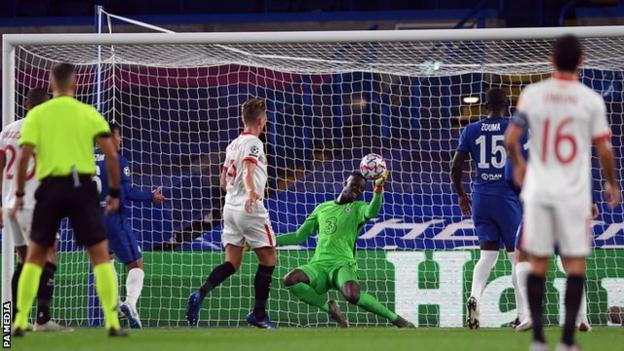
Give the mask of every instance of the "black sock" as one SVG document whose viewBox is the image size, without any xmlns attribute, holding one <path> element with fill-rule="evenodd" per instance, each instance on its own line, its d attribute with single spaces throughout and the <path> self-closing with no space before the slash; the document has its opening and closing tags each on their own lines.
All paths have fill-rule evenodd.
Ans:
<svg viewBox="0 0 624 351">
<path fill-rule="evenodd" d="M 231 263 L 226 261 L 222 264 L 214 268 L 206 280 L 204 284 L 200 287 L 199 291 L 202 299 L 206 296 L 207 293 L 216 287 L 223 282 L 223 281 L 236 272 L 235 267 Z"/>
<path fill-rule="evenodd" d="M 257 270 L 254 283 L 255 285 L 255 304 L 253 312 L 257 319 L 263 319 L 266 315 L 266 305 L 269 295 L 271 286 L 272 278 L 272 274 L 274 270 L 275 266 L 265 266 L 260 264 Z"/>
<path fill-rule="evenodd" d="M 37 294 L 37 324 L 45 324 L 51 319 L 50 314 L 50 306 L 54 289 L 54 275 L 57 267 L 54 263 L 46 262 L 41 274 L 39 286 Z"/>
<path fill-rule="evenodd" d="M 565 320 L 562 337 L 562 343 L 570 346 L 574 344 L 574 334 L 576 326 L 576 320 L 581 302 L 584 285 L 585 277 L 577 275 L 570 275 L 567 279 L 567 286 L 565 296 L 565 310 L 566 308 Z"/>
<path fill-rule="evenodd" d="M 540 277 L 532 273 L 529 273 L 527 281 L 528 299 L 533 325 L 533 340 L 539 342 L 545 343 L 543 327 L 543 303 L 545 284 L 545 277 Z"/>
<path fill-rule="evenodd" d="M 11 282 L 12 296 L 12 301 L 13 305 L 12 307 L 13 311 L 12 318 L 13 322 L 17 312 L 17 290 L 19 278 L 23 267 L 23 263 L 18 263 L 15 268 L 12 278 Z"/>
</svg>

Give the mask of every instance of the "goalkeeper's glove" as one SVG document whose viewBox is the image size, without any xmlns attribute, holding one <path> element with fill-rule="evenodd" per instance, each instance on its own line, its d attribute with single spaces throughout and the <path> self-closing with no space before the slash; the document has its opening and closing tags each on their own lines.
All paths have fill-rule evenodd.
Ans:
<svg viewBox="0 0 624 351">
<path fill-rule="evenodd" d="M 390 173 L 388 170 L 385 170 L 383 174 L 374 181 L 375 185 L 375 192 L 381 192 L 383 191 L 383 187 L 386 181 L 389 179 Z"/>
</svg>

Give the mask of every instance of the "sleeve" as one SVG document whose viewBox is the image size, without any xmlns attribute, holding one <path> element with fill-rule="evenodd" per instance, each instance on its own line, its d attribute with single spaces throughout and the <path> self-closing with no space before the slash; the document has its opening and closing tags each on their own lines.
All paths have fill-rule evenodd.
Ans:
<svg viewBox="0 0 624 351">
<path fill-rule="evenodd" d="M 301 243 L 307 239 L 318 230 L 319 225 L 318 222 L 317 207 L 307 218 L 304 223 L 300 226 L 296 232 L 293 232 L 282 235 L 278 235 L 276 238 L 277 245 L 296 245 Z"/>
<path fill-rule="evenodd" d="M 460 136 L 459 143 L 457 149 L 457 151 L 465 153 L 469 153 L 470 151 L 469 130 L 469 126 L 465 128 L 464 129 Z"/>
<path fill-rule="evenodd" d="M 101 136 L 110 136 L 111 133 L 110 128 L 107 122 L 97 110 L 93 106 L 89 106 L 88 114 L 92 131 L 93 137 L 95 138 Z"/>
<path fill-rule="evenodd" d="M 608 123 L 606 113 L 606 107 L 603 99 L 599 96 L 596 102 L 596 106 L 594 110 L 594 116 L 592 116 L 592 123 L 591 127 L 592 137 L 592 141 L 595 143 L 607 140 L 609 140 L 611 136 L 611 130 Z"/>
<path fill-rule="evenodd" d="M 257 164 L 261 156 L 264 152 L 262 143 L 259 139 L 255 138 L 249 142 L 245 145 L 245 149 L 243 155 L 243 161 L 250 161 Z"/>
<path fill-rule="evenodd" d="M 153 194 L 149 192 L 145 192 L 138 189 L 132 186 L 132 182 L 131 178 L 130 169 L 127 160 L 124 156 L 119 155 L 119 161 L 121 173 L 121 185 L 125 194 L 127 195 L 127 199 L 131 201 L 151 202 L 153 199 Z"/>
<path fill-rule="evenodd" d="M 372 199 L 369 204 L 365 204 L 359 208 L 359 223 L 364 223 L 378 216 L 382 206 L 383 202 L 383 193 L 377 193 L 375 192 Z"/>
<path fill-rule="evenodd" d="M 525 102 L 529 93 L 529 89 L 525 88 L 521 93 L 519 97 L 517 106 L 516 107 L 516 111 L 511 119 L 511 123 L 515 124 L 524 130 L 527 131 L 529 127 L 529 122 L 527 108 L 525 105 L 524 100 Z"/>
<path fill-rule="evenodd" d="M 21 146 L 27 144 L 31 145 L 36 148 L 39 143 L 39 131 L 37 125 L 36 111 L 30 111 L 27 115 L 22 126 L 20 133 L 19 145 Z"/>
<path fill-rule="evenodd" d="M 0 152 L 4 153 L 5 151 L 6 146 L 5 135 L 5 131 L 1 131 L 3 132 L 0 132 Z"/>
</svg>

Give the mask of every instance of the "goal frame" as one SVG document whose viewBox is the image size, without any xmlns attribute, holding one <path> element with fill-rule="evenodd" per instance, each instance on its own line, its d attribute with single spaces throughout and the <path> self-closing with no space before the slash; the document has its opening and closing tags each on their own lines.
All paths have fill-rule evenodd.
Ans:
<svg viewBox="0 0 624 351">
<path fill-rule="evenodd" d="M 264 43 L 282 43 L 393 42 L 442 41 L 521 40 L 544 40 L 553 39 L 566 34 L 573 34 L 581 38 L 595 38 L 624 37 L 624 26 L 578 26 L 580 27 L 530 28 L 496 28 L 474 29 L 356 31 L 319 31 L 297 32 L 235 32 L 213 33 L 125 33 L 103 34 L 91 33 L 69 34 L 65 33 L 51 34 L 5 34 L 2 38 L 2 122 L 4 127 L 14 121 L 15 109 L 15 47 L 22 45 L 131 45 L 184 44 L 241 44 Z M 11 279 L 14 269 L 14 240 L 8 235 L 2 235 L 2 304 L 12 300 L 11 291 Z"/>
</svg>

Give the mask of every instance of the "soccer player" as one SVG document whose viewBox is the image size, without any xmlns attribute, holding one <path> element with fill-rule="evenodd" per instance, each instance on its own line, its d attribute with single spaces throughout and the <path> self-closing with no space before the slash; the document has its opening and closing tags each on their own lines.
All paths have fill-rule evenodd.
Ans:
<svg viewBox="0 0 624 351">
<path fill-rule="evenodd" d="M 143 328 L 137 309 L 137 303 L 143 287 L 144 275 L 142 253 L 135 234 L 132 229 L 129 217 L 130 213 L 129 202 L 134 201 L 151 203 L 158 205 L 165 201 L 166 197 L 161 193 L 161 187 L 157 188 L 153 193 L 141 191 L 133 187 L 130 175 L 130 169 L 128 161 L 121 153 L 121 126 L 115 122 L 110 122 L 109 126 L 112 134 L 112 140 L 117 152 L 119 163 L 121 187 L 119 212 L 104 215 L 104 223 L 108 236 L 110 250 L 128 269 L 126 280 L 126 299 L 120 306 L 120 310 L 128 319 L 131 328 Z M 109 193 L 107 176 L 105 155 L 101 153 L 96 153 L 96 181 L 100 189 L 100 204 L 105 205 Z"/>
<path fill-rule="evenodd" d="M 30 236 L 35 199 L 33 195 L 40 183 L 34 176 L 35 167 L 32 158 L 28 165 L 29 172 L 26 180 L 25 187 L 28 196 L 25 197 L 24 210 L 14 219 L 9 216 L 9 211 L 2 212 L 1 218 L 3 222 L 5 235 L 13 235 L 15 246 L 19 260 L 14 272 L 11 282 L 14 312 L 13 318 L 17 312 L 17 285 L 26 257 L 27 247 Z M 15 201 L 16 174 L 16 159 L 19 148 L 18 142 L 24 119 L 20 119 L 6 126 L 0 135 L 0 169 L 4 170 L 0 180 L 5 208 L 12 208 Z M 71 329 L 60 325 L 51 319 L 50 312 L 50 306 L 54 289 L 54 275 L 57 267 L 55 244 L 47 250 L 47 259 L 39 283 L 37 294 L 37 318 L 36 323 L 32 329 L 36 331 L 68 331 Z M 42 88 L 34 88 L 29 90 L 23 105 L 27 111 L 49 99 L 47 90 Z"/>
<path fill-rule="evenodd" d="M 244 129 L 240 136 L 230 143 L 226 149 L 226 156 L 220 178 L 220 186 L 226 193 L 223 215 L 224 224 L 222 242 L 225 248 L 225 262 L 214 268 L 201 287 L 190 295 L 187 306 L 187 319 L 190 326 L 197 326 L 202 302 L 206 295 L 239 269 L 241 265 L 246 244 L 255 252 L 259 262 L 254 282 L 255 288 L 255 307 L 246 317 L 247 322 L 259 328 L 275 328 L 266 311 L 266 306 L 270 291 L 272 276 L 276 262 L 275 241 L 268 214 L 262 201 L 267 179 L 267 160 L 262 142 L 259 138 L 265 127 L 267 119 L 265 102 L 258 98 L 251 98 L 242 104 L 242 118 Z"/>
<path fill-rule="evenodd" d="M 532 325 L 532 321 L 529 313 L 527 291 L 526 287 L 528 274 L 530 273 L 531 269 L 528 256 L 520 249 L 520 243 L 522 240 L 522 225 L 519 226 L 516 236 L 515 247 L 515 256 L 516 260 L 515 265 L 512 266 L 516 273 L 517 291 L 517 319 L 511 324 L 516 331 L 523 331 L 531 329 Z M 592 331 L 587 316 L 587 308 L 585 291 L 583 291 L 577 322 L 578 329 L 583 332 Z M 513 168 L 511 158 L 508 158 L 505 167 L 505 178 L 517 195 L 519 196 L 521 189 L 513 183 Z M 523 159 L 528 160 L 528 148 L 527 139 L 528 131 L 525 131 L 520 141 L 523 146 L 521 150 Z M 592 219 L 597 219 L 599 212 L 597 205 L 593 203 L 592 210 Z M 558 257 L 558 263 L 561 267 L 561 271 L 565 271 L 565 267 L 561 261 L 561 257 Z"/>
<path fill-rule="evenodd" d="M 518 104 L 518 110 L 506 133 L 505 143 L 512 159 L 515 183 L 523 188 L 521 194 L 524 210 L 524 231 L 520 248 L 529 255 L 531 270 L 527 280 L 528 299 L 533 326 L 533 337 L 532 350 L 547 350 L 543 329 L 543 303 L 546 272 L 556 244 L 566 270 L 567 280 L 565 299 L 565 321 L 561 341 L 556 350 L 578 350 L 574 338 L 575 325 L 584 287 L 585 275 L 585 258 L 590 253 L 591 189 L 591 148 L 594 143 L 606 179 L 605 190 L 606 200 L 612 208 L 620 203 L 619 185 L 616 179 L 613 152 L 609 141 L 611 133 L 606 116 L 606 106 L 601 96 L 578 81 L 577 68 L 583 61 L 580 41 L 570 34 L 556 40 L 551 58 L 556 70 L 553 77 L 526 87 L 521 94 Z M 522 157 L 519 139 L 527 127 L 532 132 L 529 141 L 530 156 L 527 163 Z"/>
<path fill-rule="evenodd" d="M 515 232 L 522 218 L 521 206 L 515 194 L 503 177 L 506 153 L 503 143 L 504 133 L 510 120 L 505 116 L 508 108 L 508 98 L 501 89 L 489 89 L 486 97 L 487 117 L 466 127 L 463 131 L 451 166 L 451 177 L 454 188 L 458 196 L 458 203 L 463 215 L 472 217 L 480 245 L 480 257 L 474 268 L 470 297 L 467 302 L 467 323 L 470 329 L 479 328 L 479 301 L 490 274 L 497 260 L 502 241 L 512 266 L 515 260 L 514 247 Z M 464 162 L 469 155 L 476 164 L 476 174 L 473 181 L 472 201 L 463 188 L 462 177 Z M 516 293 L 516 301 L 519 300 L 514 270 L 512 270 L 512 280 Z"/>
<path fill-rule="evenodd" d="M 375 190 L 370 205 L 356 199 L 365 191 L 366 179 L 358 172 L 353 172 L 346 182 L 345 186 L 337 199 L 321 203 L 314 210 L 296 232 L 277 236 L 277 245 L 294 245 L 299 244 L 318 231 L 318 239 L 314 255 L 308 264 L 294 269 L 284 277 L 283 282 L 292 294 L 302 301 L 319 308 L 328 313 L 329 317 L 341 327 L 348 327 L 348 323 L 335 300 L 328 300 L 321 296 L 331 289 L 339 290 L 347 301 L 377 315 L 387 319 L 399 328 L 414 327 L 414 325 L 384 306 L 372 295 L 362 292 L 358 282 L 357 265 L 355 258 L 355 244 L 361 229 L 369 220 L 376 218 L 381 208 L 383 199 L 383 185 L 388 176 L 387 172 L 375 181 Z"/>
<path fill-rule="evenodd" d="M 28 327 L 28 319 L 32 303 L 37 290 L 48 250 L 54 244 L 59 226 L 63 217 L 69 217 L 77 243 L 86 246 L 93 266 L 96 288 L 104 312 L 105 326 L 111 336 L 126 336 L 120 327 L 117 312 L 117 288 L 113 270 L 108 259 L 108 243 L 101 216 L 96 185 L 92 178 L 95 173 L 93 145 L 94 139 L 106 155 L 109 180 L 109 197 L 107 201 L 107 212 L 115 212 L 119 205 L 119 172 L 116 152 L 110 138 L 110 128 L 102 116 L 91 106 L 82 103 L 75 99 L 76 79 L 74 65 L 59 63 L 52 67 L 50 83 L 54 97 L 28 112 L 22 127 L 19 142 L 21 149 L 18 159 L 16 197 L 11 215 L 15 217 L 24 207 L 28 164 L 34 154 L 36 166 L 35 175 L 41 183 L 34 195 L 36 202 L 33 214 L 32 230 L 26 260 L 19 279 L 17 292 L 18 312 L 15 318 L 13 332 L 15 336 L 23 336 Z"/>
</svg>

